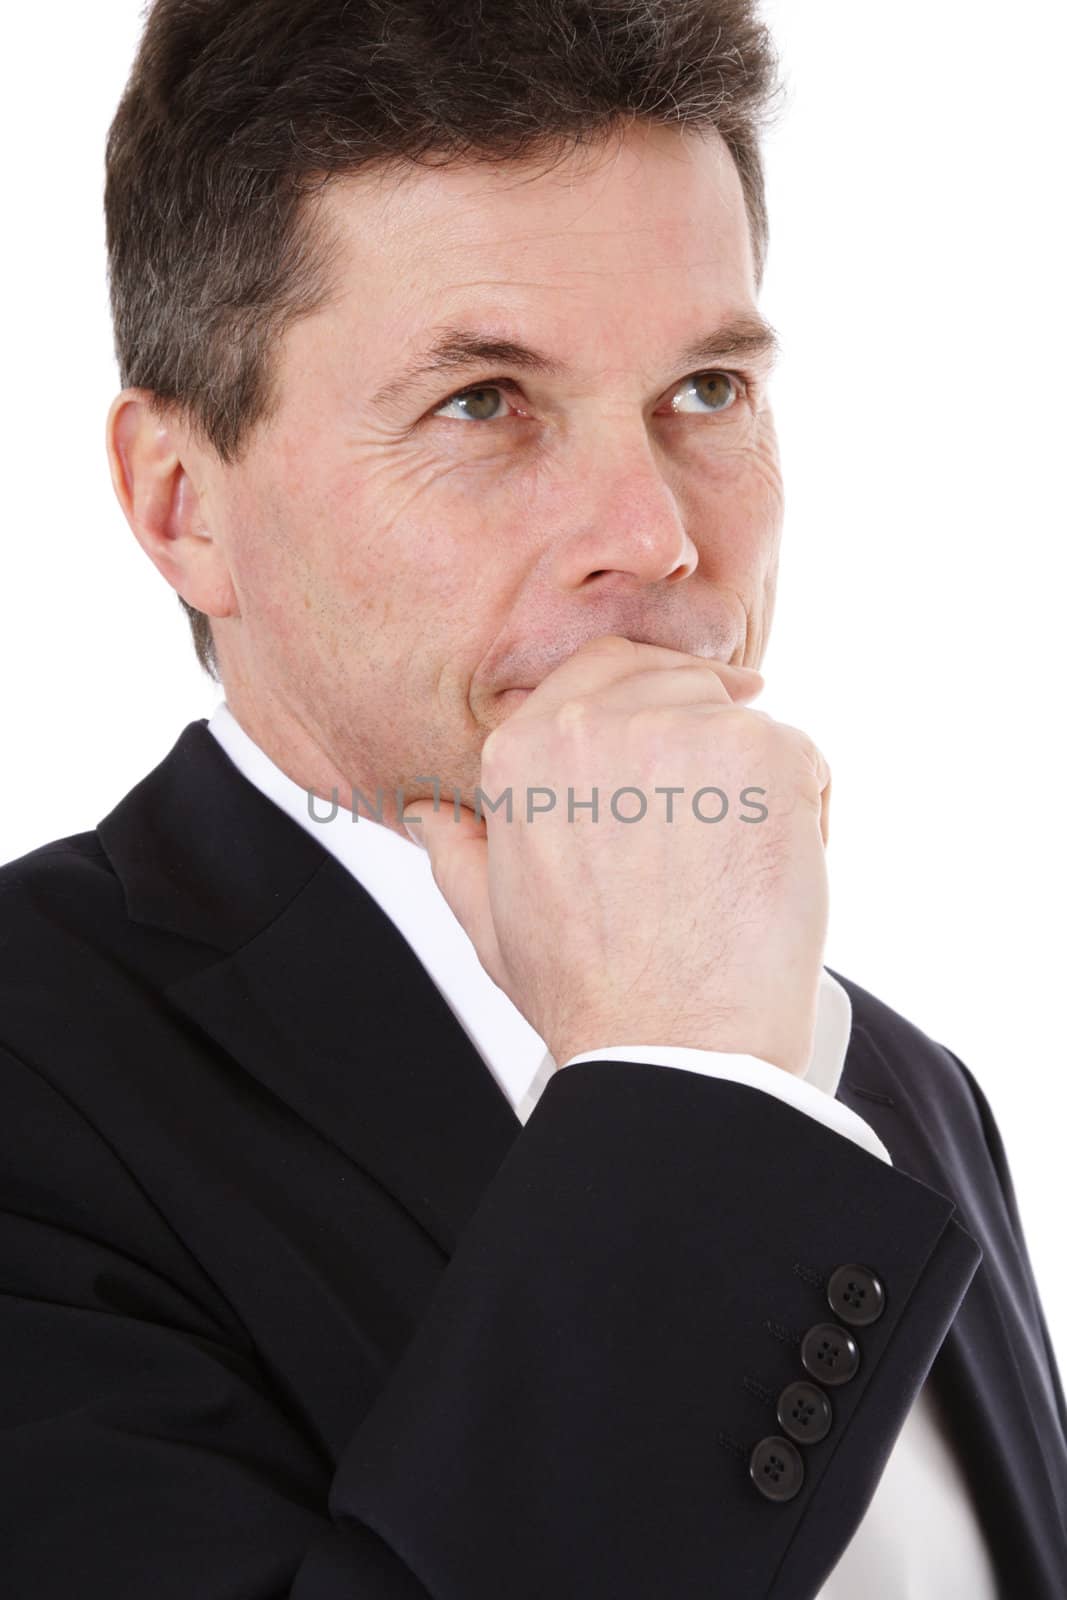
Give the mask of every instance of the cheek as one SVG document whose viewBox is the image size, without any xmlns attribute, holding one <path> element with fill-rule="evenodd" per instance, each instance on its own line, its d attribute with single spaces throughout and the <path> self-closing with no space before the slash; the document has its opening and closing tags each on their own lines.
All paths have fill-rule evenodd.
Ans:
<svg viewBox="0 0 1067 1600">
<path fill-rule="evenodd" d="M 760 433 L 736 448 L 722 447 L 693 460 L 682 478 L 683 488 L 679 498 L 683 515 L 707 565 L 724 576 L 762 573 L 775 558 L 781 531 L 784 503 L 780 466 L 772 433 Z"/>
<path fill-rule="evenodd" d="M 271 612 L 280 594 L 290 596 L 294 586 L 291 574 L 293 555 L 291 542 L 286 535 L 287 513 L 285 521 L 277 515 L 276 498 L 266 483 L 249 475 L 233 485 L 226 507 L 228 559 L 244 624 L 253 626 L 260 617 Z"/>
<path fill-rule="evenodd" d="M 502 494 L 476 475 L 450 463 L 393 459 L 377 462 L 366 453 L 335 479 L 309 513 L 319 528 L 333 531 L 319 540 L 307 576 L 320 598 L 321 613 L 333 638 L 358 639 L 361 658 L 406 684 L 409 697 L 431 704 L 465 698 L 468 678 L 499 628 L 510 600 L 509 576 L 515 565 L 514 546 L 507 537 L 508 512 Z"/>
<path fill-rule="evenodd" d="M 346 571 L 352 545 L 351 510 L 313 480 L 309 470 L 298 476 L 279 455 L 270 477 L 265 470 L 248 478 L 230 502 L 232 569 L 247 642 L 263 658 L 278 658 L 287 672 L 295 674 L 349 651 L 354 632 L 367 629 L 353 585 L 355 571 Z"/>
<path fill-rule="evenodd" d="M 437 458 L 393 462 L 364 474 L 360 489 L 365 527 L 374 529 L 375 550 L 365 552 L 365 572 L 381 587 L 403 586 L 432 622 L 439 616 L 456 615 L 473 632 L 521 559 L 521 534 L 530 522 L 530 502 L 513 483 L 479 470 L 475 463 Z"/>
<path fill-rule="evenodd" d="M 754 545 L 763 557 L 769 558 L 772 552 L 777 550 L 784 512 L 784 499 L 780 466 L 776 450 L 758 444 L 748 454 L 739 473 L 737 499 L 740 515 Z"/>
</svg>

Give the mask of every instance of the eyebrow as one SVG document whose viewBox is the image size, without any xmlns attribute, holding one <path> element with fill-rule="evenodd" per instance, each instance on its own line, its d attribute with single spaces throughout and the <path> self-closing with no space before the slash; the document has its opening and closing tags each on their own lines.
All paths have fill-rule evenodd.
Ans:
<svg viewBox="0 0 1067 1600">
<path fill-rule="evenodd" d="M 504 365 L 524 371 L 557 378 L 567 374 L 566 363 L 519 342 L 503 339 L 461 326 L 446 325 L 436 330 L 434 340 L 414 364 L 379 389 L 370 403 L 379 410 L 394 407 L 433 378 L 487 363 Z M 760 316 L 746 313 L 731 318 L 720 327 L 682 349 L 677 364 L 690 369 L 727 360 L 761 358 L 773 365 L 781 350 L 776 330 Z"/>
</svg>

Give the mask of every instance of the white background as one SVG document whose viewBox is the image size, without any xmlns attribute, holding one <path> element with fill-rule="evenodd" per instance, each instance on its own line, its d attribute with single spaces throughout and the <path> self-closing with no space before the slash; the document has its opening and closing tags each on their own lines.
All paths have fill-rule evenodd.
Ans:
<svg viewBox="0 0 1067 1600">
<path fill-rule="evenodd" d="M 1049 0 L 1017 0 L 1011 8 L 970 0 L 896 0 L 892 7 L 845 0 L 779 0 L 767 7 L 787 72 L 788 102 L 767 146 L 772 242 L 763 306 L 786 345 L 775 400 L 789 498 L 779 597 L 761 708 L 808 730 L 833 767 L 830 855 L 832 914 L 825 959 L 954 1050 L 980 1078 L 1003 1132 L 1053 1339 L 1067 1365 L 1067 1270 L 1063 1257 L 1065 1168 L 1063 693 L 1065 359 L 1062 80 L 1067 13 Z M 0 860 L 95 823 L 171 746 L 186 721 L 210 713 L 219 691 L 197 668 L 183 612 L 128 530 L 110 488 L 103 443 L 106 411 L 117 386 L 107 309 L 101 200 L 104 140 L 141 28 L 135 0 L 76 5 L 17 9 L 7 23 L 10 71 L 1 102 L 8 243 L 0 265 L 5 312 L 6 606 L 0 645 L 6 733 Z"/>
</svg>

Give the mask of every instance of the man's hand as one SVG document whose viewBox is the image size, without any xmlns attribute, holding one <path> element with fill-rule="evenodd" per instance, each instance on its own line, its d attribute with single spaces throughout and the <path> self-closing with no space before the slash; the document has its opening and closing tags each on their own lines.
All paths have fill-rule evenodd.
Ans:
<svg viewBox="0 0 1067 1600">
<path fill-rule="evenodd" d="M 828 909 L 825 855 L 830 776 L 826 762 L 806 734 L 743 705 L 763 687 L 758 673 L 608 634 L 590 641 L 549 674 L 483 746 L 481 788 L 490 803 L 511 787 L 513 818 L 487 809 L 484 819 L 451 803 L 411 802 L 405 817 L 420 819 L 412 834 L 428 849 L 436 882 L 469 936 L 485 969 L 546 1042 L 557 1062 L 610 1043 L 674 1044 L 753 1054 L 791 1072 L 802 1073 L 810 1054 Z M 555 806 L 527 815 L 527 790 L 551 790 Z M 598 790 L 598 820 L 585 806 Z M 568 819 L 568 791 L 573 789 L 573 820 Z"/>
</svg>

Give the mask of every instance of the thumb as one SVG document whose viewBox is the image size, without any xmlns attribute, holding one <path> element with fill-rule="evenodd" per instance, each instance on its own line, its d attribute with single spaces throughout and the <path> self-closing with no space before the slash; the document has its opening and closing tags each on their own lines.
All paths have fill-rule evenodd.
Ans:
<svg viewBox="0 0 1067 1600">
<path fill-rule="evenodd" d="M 488 846 L 486 825 L 469 808 L 443 804 L 435 811 L 433 800 L 411 801 L 405 808 L 402 819 L 411 839 L 428 853 L 434 880 L 453 913 L 470 939 L 481 963 L 493 981 L 500 985 L 501 960 L 491 913 L 488 880 Z"/>
<path fill-rule="evenodd" d="M 734 703 L 744 703 L 755 699 L 764 689 L 765 681 L 761 673 L 753 668 L 715 663 L 715 670 Z"/>
</svg>

